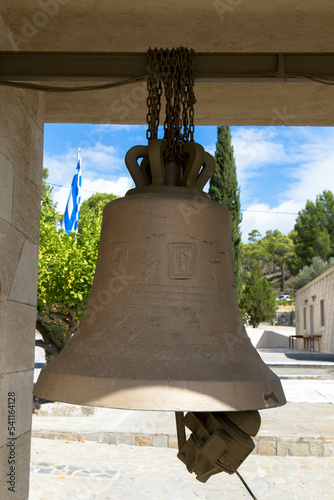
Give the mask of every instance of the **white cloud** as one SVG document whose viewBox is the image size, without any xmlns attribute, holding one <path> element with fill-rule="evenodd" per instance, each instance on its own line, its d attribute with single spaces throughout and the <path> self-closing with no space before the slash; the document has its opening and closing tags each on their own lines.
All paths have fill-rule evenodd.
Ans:
<svg viewBox="0 0 334 500">
<path fill-rule="evenodd" d="M 99 143 L 90 148 L 82 148 L 82 195 L 82 202 L 96 192 L 111 193 L 121 197 L 133 186 L 133 182 L 128 174 L 124 163 L 124 159 L 119 156 L 117 150 L 112 146 L 106 146 Z M 77 150 L 71 149 L 67 153 L 62 155 L 52 156 L 46 154 L 44 158 L 44 166 L 48 168 L 49 172 L 49 176 L 47 180 L 53 187 L 53 197 L 57 204 L 58 211 L 63 212 L 66 206 L 69 190 L 76 167 L 77 161 Z"/>
<path fill-rule="evenodd" d="M 97 177 L 102 170 L 107 177 L 115 174 L 124 168 L 124 159 L 120 157 L 118 151 L 112 146 L 106 146 L 98 143 L 90 148 L 81 148 L 82 170 L 89 178 Z M 53 156 L 46 154 L 44 157 L 44 166 L 49 169 L 49 182 L 67 181 L 73 177 L 77 162 L 77 150 L 71 148 L 66 154 Z"/>
<path fill-rule="evenodd" d="M 252 196 L 248 196 L 248 203 L 243 204 L 243 221 L 241 226 L 244 242 L 247 242 L 249 232 L 254 229 L 258 229 L 263 236 L 268 229 L 277 229 L 286 234 L 293 229 L 297 213 L 304 208 L 308 199 L 315 201 L 316 195 L 322 193 L 326 188 L 333 191 L 334 181 L 334 129 L 327 129 L 322 135 L 320 130 L 301 129 L 297 140 L 287 141 L 287 129 L 285 129 L 285 136 L 276 135 L 276 153 L 280 161 L 277 167 L 277 177 L 284 173 L 286 181 L 283 185 L 284 190 L 273 198 L 273 204 L 259 202 L 253 198 L 253 202 L 249 201 Z M 237 176 L 242 190 L 248 190 L 252 194 L 252 183 L 255 174 L 265 173 L 265 169 L 277 163 L 277 156 L 273 159 L 268 157 L 266 166 L 264 161 L 265 153 L 262 157 L 263 162 L 258 168 L 257 172 L 250 166 L 246 176 Z M 247 166 L 248 160 L 245 153 L 247 149 L 243 138 L 240 142 L 233 140 L 236 157 L 244 155 L 243 167 Z M 241 130 L 240 135 L 255 140 L 254 144 L 255 152 L 261 151 L 263 135 L 259 132 L 259 141 L 256 143 L 256 134 Z M 275 149 L 268 145 L 263 151 L 274 153 Z M 275 185 L 275 178 L 273 174 L 271 185 Z"/>
<path fill-rule="evenodd" d="M 319 156 L 316 151 L 310 153 L 308 162 L 302 164 L 291 172 L 294 181 L 289 186 L 285 194 L 286 197 L 290 197 L 304 205 L 305 205 L 307 199 L 315 200 L 317 194 L 319 194 L 328 189 L 333 191 L 334 187 L 334 145 L 331 152 L 327 152 L 327 157 Z"/>
<path fill-rule="evenodd" d="M 65 154 L 61 155 L 51 156 L 47 154 L 44 155 L 44 159 L 43 166 L 49 169 L 49 173 L 48 182 L 53 183 L 62 183 L 69 182 L 74 175 L 77 162 L 77 157 L 76 152 L 73 150 Z"/>
<path fill-rule="evenodd" d="M 83 191 L 86 190 L 87 192 L 91 191 L 107 193 L 111 193 L 118 196 L 124 196 L 127 190 L 135 186 L 131 178 L 126 176 L 122 176 L 114 181 L 110 180 L 98 179 L 94 181 L 83 181 L 82 186 Z M 85 199 L 91 195 L 87 195 Z"/>
<path fill-rule="evenodd" d="M 286 162 L 287 158 L 284 149 L 284 145 L 279 143 L 270 130 L 264 129 L 250 129 L 245 127 L 241 127 L 233 134 L 232 141 L 237 168 L 238 181 L 241 185 L 251 177 L 254 177 L 258 170 L 268 163 L 273 163 Z"/>
<path fill-rule="evenodd" d="M 334 128 L 284 127 L 232 127 L 232 142 L 236 159 L 238 180 L 241 190 L 243 217 L 242 227 L 243 241 L 247 241 L 249 232 L 257 228 L 263 236 L 267 230 L 277 229 L 286 234 L 293 228 L 297 212 L 305 207 L 307 199 L 315 200 L 316 195 L 327 189 L 333 190 L 334 182 Z M 122 147 L 134 130 L 134 126 L 106 125 L 86 129 L 87 147 L 82 147 L 82 168 L 83 172 L 82 199 L 86 199 L 96 192 L 109 192 L 121 196 L 133 185 L 124 163 L 124 153 Z M 64 210 L 77 160 L 76 149 L 69 149 L 65 154 L 53 156 L 45 154 L 44 165 L 50 172 L 48 182 L 68 187 L 54 187 L 54 198 L 58 203 L 58 211 Z M 105 134 L 122 130 L 121 139 L 114 140 L 114 146 L 105 146 L 102 142 Z M 216 147 L 216 143 L 206 144 L 205 150 L 214 155 Z M 139 125 L 134 132 L 139 131 Z"/>
<path fill-rule="evenodd" d="M 274 208 L 270 208 L 267 204 L 261 203 L 254 204 L 249 206 L 246 211 L 243 212 L 243 220 L 241 225 L 242 237 L 243 242 L 247 243 L 248 239 L 248 235 L 253 229 L 257 229 L 262 234 L 260 235 L 265 236 L 266 231 L 277 229 L 283 234 L 288 234 L 293 228 L 298 211 L 302 208 L 295 202 L 290 200 L 280 204 Z"/>
<path fill-rule="evenodd" d="M 141 130 L 144 126 L 146 129 L 146 125 L 137 125 L 117 124 L 101 124 L 103 125 L 94 126 L 94 128 L 97 127 L 101 130 L 107 133 L 112 132 L 120 132 L 118 131 L 131 132 Z"/>
<path fill-rule="evenodd" d="M 90 173 L 91 171 L 96 172 L 97 170 L 102 171 L 108 174 L 108 172 L 114 172 L 118 170 L 123 169 L 124 165 L 124 159 L 117 156 L 117 150 L 112 146 L 105 146 L 99 143 L 97 143 L 93 148 L 87 149 L 82 149 L 82 169 L 86 168 Z"/>
<path fill-rule="evenodd" d="M 207 152 L 213 156 L 215 155 L 216 147 L 216 143 L 213 143 L 209 144 L 205 146 L 203 146 L 206 152 Z"/>
</svg>

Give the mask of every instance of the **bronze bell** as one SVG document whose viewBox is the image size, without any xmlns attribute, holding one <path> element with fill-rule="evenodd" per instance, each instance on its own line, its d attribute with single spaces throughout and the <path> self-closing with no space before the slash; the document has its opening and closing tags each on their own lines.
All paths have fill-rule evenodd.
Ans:
<svg viewBox="0 0 334 500">
<path fill-rule="evenodd" d="M 147 146 L 136 146 L 127 153 L 126 163 L 137 186 L 123 198 L 114 200 L 105 207 L 97 266 L 88 305 L 77 331 L 57 357 L 42 370 L 34 391 L 35 395 L 42 398 L 76 404 L 139 410 L 168 410 L 178 412 L 225 412 L 263 409 L 282 405 L 286 402 L 279 378 L 264 363 L 252 345 L 246 333 L 238 306 L 232 258 L 230 213 L 224 206 L 211 201 L 202 189 L 214 171 L 214 159 L 197 143 L 186 143 L 182 149 L 187 162 L 181 166 L 177 160 L 166 164 L 163 159 L 166 141 L 155 139 Z M 208 437 L 213 447 L 215 439 L 210 437 L 219 431 L 216 420 Z M 188 419 L 196 434 L 198 427 L 191 413 Z M 229 427 L 237 426 L 244 435 L 243 425 L 232 423 Z M 207 478 L 204 470 L 201 478 Z"/>
</svg>

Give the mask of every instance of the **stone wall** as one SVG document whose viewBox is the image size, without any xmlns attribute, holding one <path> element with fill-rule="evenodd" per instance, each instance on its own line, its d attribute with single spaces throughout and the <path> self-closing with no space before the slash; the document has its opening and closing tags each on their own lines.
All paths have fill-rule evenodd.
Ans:
<svg viewBox="0 0 334 500">
<path fill-rule="evenodd" d="M 1 498 L 22 499 L 28 498 L 33 375 L 34 357 L 34 334 L 35 330 L 40 201 L 41 195 L 44 112 L 44 94 L 0 87 L 0 399 L 0 484 Z"/>
<path fill-rule="evenodd" d="M 295 311 L 277 311 L 276 314 L 275 321 L 275 325 L 280 326 L 294 326 L 295 324 Z"/>
</svg>

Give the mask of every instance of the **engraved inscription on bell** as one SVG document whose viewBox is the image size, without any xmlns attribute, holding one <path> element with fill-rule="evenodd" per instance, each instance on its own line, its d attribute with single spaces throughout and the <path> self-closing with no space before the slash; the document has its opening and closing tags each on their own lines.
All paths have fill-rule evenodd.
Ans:
<svg viewBox="0 0 334 500">
<path fill-rule="evenodd" d="M 123 249 L 118 246 L 115 246 L 115 247 L 111 254 L 110 262 L 110 266 L 112 270 L 113 275 L 117 276 L 121 276 L 122 274 L 124 262 L 123 264 L 124 259 L 123 250 Z"/>
<path fill-rule="evenodd" d="M 279 405 L 273 398 L 265 400 L 265 395 L 274 393 L 281 405 L 284 399 L 279 379 L 265 365 L 247 337 L 239 310 L 235 286 L 230 238 L 231 224 L 230 215 L 225 207 L 208 201 L 184 234 L 184 221 L 179 207 L 186 203 L 193 205 L 192 196 L 173 193 L 161 195 L 154 193 L 135 194 L 112 202 L 105 207 L 99 255 L 94 281 L 86 310 L 77 331 L 60 354 L 45 368 L 37 390 L 40 397 L 79 404 L 129 409 L 187 411 L 213 411 L 252 410 Z"/>
<path fill-rule="evenodd" d="M 169 279 L 191 279 L 196 278 L 196 248 L 195 244 L 191 243 L 169 243 L 168 247 L 169 261 Z"/>
</svg>

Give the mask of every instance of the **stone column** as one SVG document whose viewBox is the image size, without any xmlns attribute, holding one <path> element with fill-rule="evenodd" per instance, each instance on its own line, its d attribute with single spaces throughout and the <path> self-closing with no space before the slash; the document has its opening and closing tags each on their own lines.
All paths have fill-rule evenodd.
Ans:
<svg viewBox="0 0 334 500">
<path fill-rule="evenodd" d="M 42 172 L 44 110 L 44 95 L 37 92 L 0 87 L 0 399 L 0 498 L 19 500 L 28 499 L 33 376 L 38 256 L 39 224 Z"/>
</svg>

